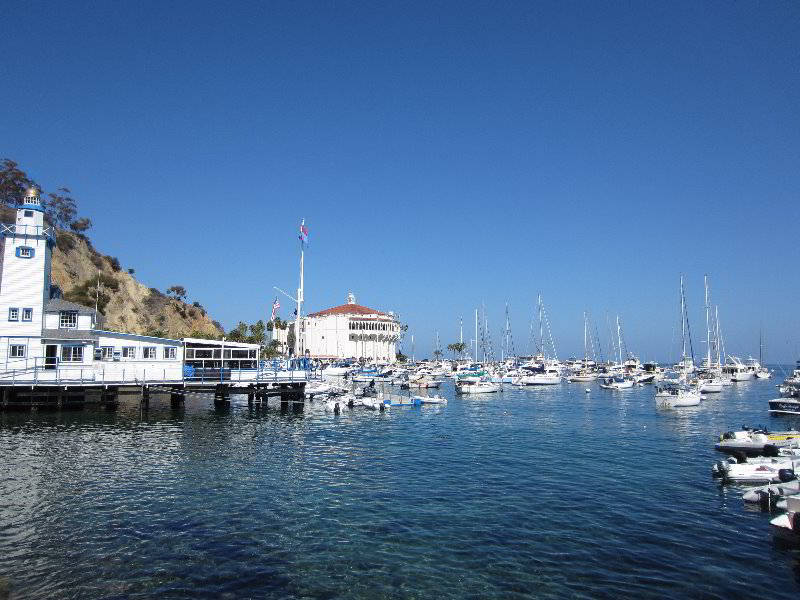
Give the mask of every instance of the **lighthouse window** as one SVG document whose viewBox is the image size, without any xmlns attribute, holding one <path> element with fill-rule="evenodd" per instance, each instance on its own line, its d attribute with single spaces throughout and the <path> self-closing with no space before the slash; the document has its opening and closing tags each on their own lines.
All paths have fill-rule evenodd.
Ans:
<svg viewBox="0 0 800 600">
<path fill-rule="evenodd" d="M 31 210 L 25 210 L 24 213 L 24 217 L 33 217 L 33 211 Z"/>
<path fill-rule="evenodd" d="M 18 321 L 19 319 L 19 309 L 17 308 L 9 308 L 9 321 Z"/>
<path fill-rule="evenodd" d="M 77 317 L 78 315 L 77 311 L 60 311 L 59 328 L 77 328 Z"/>
<path fill-rule="evenodd" d="M 29 258 L 31 257 L 31 249 L 27 247 L 20 247 L 20 257 Z"/>
<path fill-rule="evenodd" d="M 28 321 L 28 322 L 32 321 L 32 316 L 33 312 L 32 308 L 24 308 L 22 312 L 22 321 Z"/>
</svg>

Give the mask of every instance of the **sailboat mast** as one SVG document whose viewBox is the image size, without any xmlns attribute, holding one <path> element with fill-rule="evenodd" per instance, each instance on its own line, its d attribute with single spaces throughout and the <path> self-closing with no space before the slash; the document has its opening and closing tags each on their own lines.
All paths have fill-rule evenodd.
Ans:
<svg viewBox="0 0 800 600">
<path fill-rule="evenodd" d="M 587 326 L 586 313 L 585 310 L 583 314 L 584 320 L 584 351 L 585 367 L 588 362 L 587 336 Z"/>
<path fill-rule="evenodd" d="M 478 310 L 476 307 L 475 314 L 475 361 L 477 364 L 478 360 Z"/>
<path fill-rule="evenodd" d="M 711 349 L 710 342 L 711 336 L 710 331 L 710 312 L 709 299 L 707 275 L 704 276 L 705 290 L 705 307 L 706 311 L 707 331 L 707 366 L 710 370 L 711 366 Z"/>
<path fill-rule="evenodd" d="M 684 294 L 683 289 L 683 279 L 681 274 L 680 281 L 681 307 L 682 331 L 682 359 L 685 369 L 686 347 L 685 308 Z"/>
<path fill-rule="evenodd" d="M 621 337 L 621 333 L 619 320 L 619 316 L 617 315 L 616 319 L 618 335 L 618 347 L 619 363 L 621 367 L 623 364 L 622 356 Z"/>
<path fill-rule="evenodd" d="M 539 315 L 540 335 L 541 353 L 544 361 L 544 353 L 543 332 L 542 309 L 541 293 L 538 296 L 538 309 Z"/>
</svg>

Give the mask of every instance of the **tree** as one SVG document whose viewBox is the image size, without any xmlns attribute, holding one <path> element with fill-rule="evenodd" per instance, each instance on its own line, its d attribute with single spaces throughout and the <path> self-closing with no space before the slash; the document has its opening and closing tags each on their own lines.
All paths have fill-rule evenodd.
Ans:
<svg viewBox="0 0 800 600">
<path fill-rule="evenodd" d="M 167 295 L 174 294 L 175 298 L 180 301 L 186 298 L 187 294 L 186 290 L 183 286 L 179 285 L 174 285 L 166 290 Z"/>
<path fill-rule="evenodd" d="M 265 347 L 262 357 L 266 360 L 271 359 L 276 357 L 280 354 L 279 350 L 280 344 L 277 340 L 273 340 Z"/>
<path fill-rule="evenodd" d="M 229 332 L 227 337 L 232 341 L 242 342 L 246 342 L 249 328 L 247 324 L 242 321 L 240 321 L 236 328 L 233 329 Z"/>
<path fill-rule="evenodd" d="M 262 346 L 266 345 L 266 328 L 265 324 L 263 320 L 259 320 L 254 324 L 250 325 L 250 335 L 247 341 L 250 343 L 258 344 Z"/>
<path fill-rule="evenodd" d="M 287 340 L 287 346 L 290 353 L 293 353 L 296 339 L 295 334 L 295 324 L 291 323 L 288 327 Z"/>
<path fill-rule="evenodd" d="M 396 354 L 396 360 L 399 362 L 406 362 L 407 360 L 407 356 L 400 351 L 399 350 Z"/>
<path fill-rule="evenodd" d="M 74 232 L 80 234 L 85 234 L 86 231 L 91 228 L 93 224 L 91 220 L 85 217 L 73 221 L 70 225 L 70 229 Z"/>
<path fill-rule="evenodd" d="M 466 348 L 466 344 L 463 342 L 456 343 L 448 344 L 447 349 L 453 352 L 455 360 L 455 354 L 462 355 Z"/>
<path fill-rule="evenodd" d="M 437 362 L 443 354 L 443 352 L 437 348 L 433 353 L 434 355 Z"/>
<path fill-rule="evenodd" d="M 19 169 L 18 165 L 15 161 L 5 158 L 0 166 L 0 202 L 5 205 L 13 206 L 23 199 L 26 189 L 32 186 L 36 186 L 35 182 L 23 171 Z"/>
<path fill-rule="evenodd" d="M 56 191 L 59 193 L 48 193 L 48 199 L 44 206 L 45 215 L 50 223 L 60 229 L 67 229 L 72 222 L 75 221 L 77 214 L 76 201 L 70 196 L 71 192 L 68 188 L 61 187 Z"/>
</svg>

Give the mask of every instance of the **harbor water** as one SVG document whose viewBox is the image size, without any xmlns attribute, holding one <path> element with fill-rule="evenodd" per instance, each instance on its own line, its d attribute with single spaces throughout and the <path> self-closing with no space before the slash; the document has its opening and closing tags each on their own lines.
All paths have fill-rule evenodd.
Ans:
<svg viewBox="0 0 800 600">
<path fill-rule="evenodd" d="M 514 389 L 488 395 L 454 396 L 451 382 L 440 391 L 450 403 L 370 413 L 360 408 L 334 415 L 318 400 L 299 412 L 249 407 L 242 396 L 227 410 L 214 409 L 210 398 L 188 398 L 182 410 L 155 399 L 143 414 L 136 401 L 124 401 L 116 412 L 88 409 L 78 412 L 0 413 L 0 584 L 14 598 L 358 598 L 698 597 L 727 599 L 737 597 L 797 598 L 800 593 L 800 550 L 772 541 L 768 515 L 744 507 L 739 486 L 722 486 L 710 476 L 718 433 L 748 425 L 765 425 L 772 429 L 800 428 L 800 417 L 769 417 L 766 400 L 778 394 L 773 380 L 734 384 L 692 409 L 656 410 L 651 385 L 624 391 L 602 391 L 596 383 Z"/>
</svg>

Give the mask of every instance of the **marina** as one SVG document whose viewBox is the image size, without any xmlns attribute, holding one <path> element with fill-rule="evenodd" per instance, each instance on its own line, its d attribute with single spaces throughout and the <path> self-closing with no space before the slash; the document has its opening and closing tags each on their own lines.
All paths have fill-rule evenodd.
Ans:
<svg viewBox="0 0 800 600">
<path fill-rule="evenodd" d="M 135 398 L 123 399 L 116 411 L 0 413 L 0 455 L 16 457 L 12 468 L 1 473 L 4 570 L 20 597 L 105 596 L 218 597 L 222 595 L 273 597 L 365 595 L 507 598 L 511 595 L 553 597 L 581 595 L 627 597 L 699 596 L 721 598 L 762 593 L 768 579 L 771 597 L 794 598 L 800 590 L 798 546 L 778 544 L 771 532 L 770 517 L 742 499 L 748 487 L 713 479 L 708 466 L 724 458 L 712 447 L 719 434 L 743 423 L 762 423 L 777 431 L 800 426 L 795 416 L 768 417 L 767 402 L 776 391 L 772 384 L 755 380 L 730 386 L 695 407 L 669 411 L 654 410 L 652 386 L 637 386 L 623 393 L 601 390 L 598 383 L 545 386 L 506 386 L 497 394 L 455 395 L 451 379 L 435 392 L 447 403 L 412 405 L 380 411 L 343 407 L 339 414 L 327 409 L 322 396 L 306 401 L 303 412 L 281 411 L 278 404 L 250 405 L 244 395 L 232 395 L 230 407 L 222 411 L 193 396 L 176 412 L 167 395 L 155 395 L 143 415 Z"/>
</svg>

